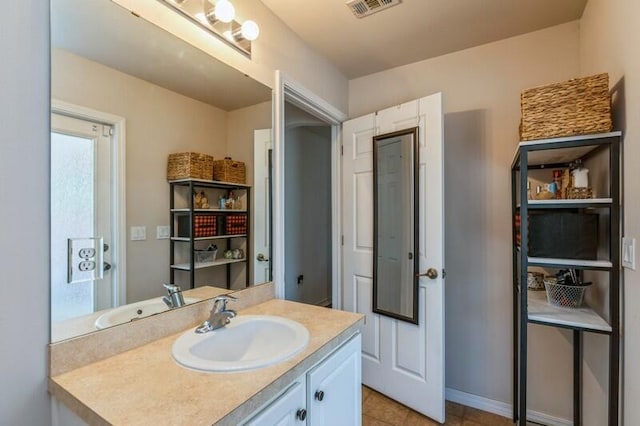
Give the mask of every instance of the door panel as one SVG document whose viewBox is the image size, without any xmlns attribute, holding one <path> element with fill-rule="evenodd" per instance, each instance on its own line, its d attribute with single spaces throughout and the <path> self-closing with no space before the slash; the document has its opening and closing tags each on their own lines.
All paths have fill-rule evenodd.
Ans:
<svg viewBox="0 0 640 426">
<path fill-rule="evenodd" d="M 363 356 L 368 356 L 374 361 L 379 361 L 380 354 L 379 329 L 380 318 L 371 311 L 372 301 L 372 282 L 370 278 L 357 276 L 356 279 L 354 300 L 356 300 L 355 304 L 358 312 L 365 313 L 365 325 L 362 329 L 362 348 Z"/>
<path fill-rule="evenodd" d="M 361 411 L 361 358 L 359 350 L 360 346 L 360 336 L 357 335 L 323 362 L 308 373 L 308 390 L 309 424 L 315 426 L 360 425 L 362 416 Z"/>
<path fill-rule="evenodd" d="M 344 231 L 343 264 L 343 279 L 344 309 L 366 314 L 366 323 L 363 332 L 363 383 L 440 422 L 444 422 L 444 298 L 442 274 L 433 280 L 424 277 L 419 279 L 419 326 L 372 313 L 371 296 L 372 289 L 373 191 L 372 136 L 418 126 L 419 186 L 419 264 L 422 272 L 432 267 L 439 271 L 443 271 L 443 206 L 442 101 L 440 93 L 345 122 L 343 126 L 343 227 Z"/>
<path fill-rule="evenodd" d="M 102 237 L 105 244 L 112 245 L 113 227 L 111 147 L 110 127 L 97 123 L 52 113 L 51 150 L 51 296 L 56 302 L 51 305 L 57 308 L 52 312 L 52 321 L 59 321 L 115 306 L 115 275 L 105 269 L 102 279 L 97 279 L 86 282 L 68 283 L 67 258 L 69 252 L 68 239 L 78 239 Z M 105 250 L 103 256 L 94 257 L 112 265 L 111 251 Z M 70 266 L 77 269 L 82 259 L 75 257 L 70 261 Z M 103 264 L 99 262 L 95 268 L 103 268 Z"/>
<path fill-rule="evenodd" d="M 255 211 L 253 215 L 254 223 L 252 229 L 254 236 L 253 270 L 254 272 L 253 283 L 258 284 L 271 281 L 271 238 L 269 225 L 271 220 L 270 215 L 271 207 L 270 202 L 271 189 L 270 172 L 270 158 L 273 146 L 271 129 L 260 129 L 254 131 L 254 183 L 255 191 L 253 191 Z"/>
</svg>

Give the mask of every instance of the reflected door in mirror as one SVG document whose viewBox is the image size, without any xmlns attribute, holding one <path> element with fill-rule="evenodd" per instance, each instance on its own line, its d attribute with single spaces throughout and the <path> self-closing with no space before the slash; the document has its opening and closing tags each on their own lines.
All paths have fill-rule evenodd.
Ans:
<svg viewBox="0 0 640 426">
<path fill-rule="evenodd" d="M 104 265 L 112 265 L 109 251 L 104 251 L 105 244 L 110 244 L 112 231 L 111 180 L 111 138 L 108 126 L 52 113 L 51 155 L 51 275 L 52 322 L 61 321 L 112 307 L 113 276 Z"/>
</svg>

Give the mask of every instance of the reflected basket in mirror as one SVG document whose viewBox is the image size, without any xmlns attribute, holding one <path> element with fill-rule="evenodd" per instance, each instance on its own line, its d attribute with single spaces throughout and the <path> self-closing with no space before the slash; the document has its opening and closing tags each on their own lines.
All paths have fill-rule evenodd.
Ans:
<svg viewBox="0 0 640 426">
<path fill-rule="evenodd" d="M 225 159 L 213 161 L 213 179 L 217 181 L 245 184 L 246 182 L 246 168 L 244 162 L 232 160 L 231 157 L 225 157 Z"/>
<path fill-rule="evenodd" d="M 214 158 L 210 155 L 192 152 L 178 153 L 170 154 L 168 159 L 167 174 L 167 180 L 171 181 L 173 180 L 193 178 L 194 179 L 213 180 L 213 168 Z"/>
</svg>

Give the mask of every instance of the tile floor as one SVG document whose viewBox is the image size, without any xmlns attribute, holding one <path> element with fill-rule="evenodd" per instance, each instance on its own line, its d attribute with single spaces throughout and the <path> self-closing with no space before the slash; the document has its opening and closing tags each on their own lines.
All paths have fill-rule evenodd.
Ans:
<svg viewBox="0 0 640 426">
<path fill-rule="evenodd" d="M 362 390 L 363 407 L 362 426 L 426 426 L 438 425 L 440 424 L 363 385 Z M 446 426 L 513 426 L 512 419 L 446 401 Z"/>
</svg>

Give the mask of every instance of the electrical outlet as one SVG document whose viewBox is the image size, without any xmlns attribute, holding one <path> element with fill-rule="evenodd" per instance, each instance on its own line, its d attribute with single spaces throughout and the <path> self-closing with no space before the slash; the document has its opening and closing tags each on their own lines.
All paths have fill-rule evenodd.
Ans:
<svg viewBox="0 0 640 426">
<path fill-rule="evenodd" d="M 629 269 L 636 270 L 636 263 L 635 242 L 635 238 L 629 238 L 623 237 L 622 244 L 622 266 Z"/>
<path fill-rule="evenodd" d="M 96 250 L 93 248 L 83 248 L 79 250 L 78 255 L 80 258 L 85 259 L 90 259 L 96 256 Z"/>
<path fill-rule="evenodd" d="M 146 226 L 132 226 L 130 232 L 130 237 L 131 241 L 142 241 L 146 240 Z"/>
<path fill-rule="evenodd" d="M 79 263 L 78 268 L 80 271 L 85 272 L 94 270 L 97 264 L 93 261 L 88 261 L 86 260 Z"/>
<path fill-rule="evenodd" d="M 157 226 L 157 239 L 169 239 L 170 237 L 170 226 Z"/>
<path fill-rule="evenodd" d="M 98 266 L 103 264 L 103 254 L 104 242 L 101 237 L 89 237 L 85 238 L 68 238 L 67 266 L 67 283 L 71 284 L 99 280 L 103 278 L 103 269 Z"/>
</svg>

